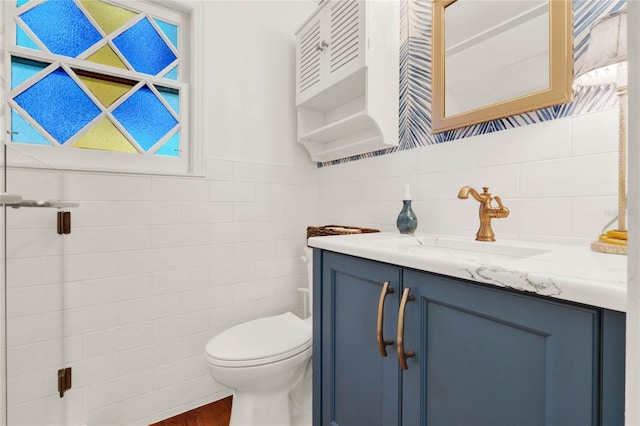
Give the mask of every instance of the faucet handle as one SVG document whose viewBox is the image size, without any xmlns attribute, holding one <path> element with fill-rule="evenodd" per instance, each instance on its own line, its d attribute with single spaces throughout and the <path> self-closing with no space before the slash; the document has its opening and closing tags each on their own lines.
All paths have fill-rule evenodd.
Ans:
<svg viewBox="0 0 640 426">
<path fill-rule="evenodd" d="M 508 212 L 508 208 L 504 207 L 502 203 L 501 198 L 498 196 L 496 196 L 492 198 L 498 203 L 498 208 L 502 210 L 506 210 Z M 508 215 L 508 213 L 506 214 Z"/>
</svg>

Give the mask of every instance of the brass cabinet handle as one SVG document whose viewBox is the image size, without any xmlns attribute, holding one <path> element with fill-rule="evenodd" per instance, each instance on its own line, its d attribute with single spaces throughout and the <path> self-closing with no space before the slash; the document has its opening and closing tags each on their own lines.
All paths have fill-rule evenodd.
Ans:
<svg viewBox="0 0 640 426">
<path fill-rule="evenodd" d="M 407 302 L 415 300 L 415 298 L 413 295 L 409 295 L 411 288 L 405 288 L 403 293 L 399 310 L 398 324 L 397 345 L 397 351 L 400 364 L 402 370 L 407 370 L 408 366 L 406 360 L 408 358 L 415 356 L 414 351 L 404 352 L 404 344 L 403 340 L 404 336 L 404 319 L 406 307 Z"/>
<path fill-rule="evenodd" d="M 389 287 L 390 282 L 386 281 L 383 286 L 380 294 L 378 307 L 377 324 L 377 341 L 380 353 L 383 357 L 387 356 L 386 346 L 391 345 L 395 342 L 389 339 L 385 340 L 383 336 L 384 310 L 384 304 L 386 296 L 390 294 L 394 293 L 394 289 Z"/>
</svg>

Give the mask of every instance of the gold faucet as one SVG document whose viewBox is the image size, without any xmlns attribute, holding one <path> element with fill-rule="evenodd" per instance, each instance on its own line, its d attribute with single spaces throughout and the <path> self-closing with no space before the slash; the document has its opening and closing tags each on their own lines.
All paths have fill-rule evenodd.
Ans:
<svg viewBox="0 0 640 426">
<path fill-rule="evenodd" d="M 509 209 L 503 206 L 503 205 L 499 196 L 492 197 L 488 191 L 489 187 L 483 187 L 483 193 L 481 194 L 469 186 L 463 186 L 459 192 L 457 197 L 461 199 L 467 199 L 470 192 L 474 199 L 480 202 L 479 214 L 480 220 L 480 226 L 476 234 L 476 240 L 481 241 L 495 241 L 495 235 L 491 227 L 491 218 L 506 218 L 509 214 Z M 498 204 L 497 208 L 492 207 L 491 203 L 494 198 Z"/>
</svg>

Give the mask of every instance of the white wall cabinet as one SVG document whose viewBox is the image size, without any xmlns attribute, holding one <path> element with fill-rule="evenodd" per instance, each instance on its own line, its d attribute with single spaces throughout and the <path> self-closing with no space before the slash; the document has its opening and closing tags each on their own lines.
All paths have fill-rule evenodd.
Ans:
<svg viewBox="0 0 640 426">
<path fill-rule="evenodd" d="M 308 150 L 313 161 L 329 161 L 398 145 L 399 87 L 399 4 L 396 0 L 372 1 L 344 0 L 328 0 L 323 3 L 296 33 L 297 38 L 296 59 L 296 105 L 298 109 L 298 139 Z"/>
</svg>

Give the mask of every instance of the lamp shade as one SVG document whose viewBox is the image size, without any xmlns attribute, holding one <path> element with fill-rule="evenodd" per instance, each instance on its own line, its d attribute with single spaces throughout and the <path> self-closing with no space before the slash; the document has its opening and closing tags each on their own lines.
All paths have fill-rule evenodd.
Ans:
<svg viewBox="0 0 640 426">
<path fill-rule="evenodd" d="M 623 76 L 618 75 L 618 64 L 627 62 L 627 17 L 626 10 L 620 10 L 600 19 L 593 23 L 590 29 L 590 37 L 584 59 L 583 65 L 576 75 L 574 81 L 574 87 L 602 85 L 616 83 L 620 84 L 620 77 L 626 78 L 626 68 Z"/>
</svg>

